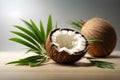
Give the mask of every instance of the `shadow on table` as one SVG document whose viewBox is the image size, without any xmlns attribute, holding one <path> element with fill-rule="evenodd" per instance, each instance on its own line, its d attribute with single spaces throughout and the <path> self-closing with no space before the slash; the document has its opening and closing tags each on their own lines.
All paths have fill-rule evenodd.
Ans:
<svg viewBox="0 0 120 80">
<path fill-rule="evenodd" d="M 64 64 L 52 63 L 52 64 L 56 65 L 63 66 L 76 67 L 86 67 L 93 66 L 89 63 L 77 62 L 76 63 L 70 64 Z"/>
<path fill-rule="evenodd" d="M 116 55 L 111 55 L 106 58 L 120 58 L 120 56 Z"/>
</svg>

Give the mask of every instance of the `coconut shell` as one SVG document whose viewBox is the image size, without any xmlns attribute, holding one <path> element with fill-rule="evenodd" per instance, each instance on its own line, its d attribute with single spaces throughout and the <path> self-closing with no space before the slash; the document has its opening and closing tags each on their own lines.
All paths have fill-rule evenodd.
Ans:
<svg viewBox="0 0 120 80">
<path fill-rule="evenodd" d="M 80 52 L 77 52 L 71 55 L 68 53 L 64 51 L 60 52 L 58 52 L 56 48 L 58 48 L 56 46 L 52 44 L 52 42 L 51 38 L 52 32 L 51 32 L 47 39 L 46 43 L 46 47 L 47 55 L 56 62 L 62 64 L 68 64 L 73 63 L 79 60 L 79 58 L 80 60 L 82 56 L 83 57 L 87 51 L 87 46 L 86 44 L 86 49 Z M 54 32 L 54 31 L 53 30 L 53 32 Z"/>
<path fill-rule="evenodd" d="M 97 38 L 103 40 L 102 42 L 95 42 L 89 43 L 89 48 L 88 52 L 91 56 L 96 57 L 106 57 L 111 54 L 114 49 L 116 45 L 117 39 L 116 33 L 114 29 L 111 24 L 110 24 L 106 21 L 100 18 L 94 18 L 92 19 L 91 19 L 84 24 L 81 30 L 81 32 L 87 39 L 90 38 Z"/>
</svg>

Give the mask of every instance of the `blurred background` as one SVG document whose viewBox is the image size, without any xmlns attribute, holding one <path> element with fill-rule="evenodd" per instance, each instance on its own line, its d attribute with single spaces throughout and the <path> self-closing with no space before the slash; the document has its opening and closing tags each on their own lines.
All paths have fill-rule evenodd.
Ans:
<svg viewBox="0 0 120 80">
<path fill-rule="evenodd" d="M 47 22 L 48 15 L 51 14 L 53 18 L 53 22 L 56 22 L 57 20 L 59 27 L 71 26 L 69 25 L 69 21 L 74 20 L 78 20 L 82 19 L 86 21 L 94 17 L 100 17 L 105 19 L 109 21 L 113 26 L 116 31 L 118 39 L 117 45 L 115 49 L 116 50 L 120 50 L 120 0 L 0 0 L 0 51 L 21 51 L 25 50 L 25 47 L 19 44 L 8 40 L 9 38 L 14 37 L 15 37 L 15 35 L 10 33 L 10 31 L 15 30 L 17 30 L 12 26 L 15 25 L 19 25 L 24 26 L 24 25 L 20 20 L 21 18 L 27 20 L 31 19 L 35 21 L 38 25 L 39 23 L 39 21 L 42 20 L 44 24 L 45 26 Z"/>
</svg>

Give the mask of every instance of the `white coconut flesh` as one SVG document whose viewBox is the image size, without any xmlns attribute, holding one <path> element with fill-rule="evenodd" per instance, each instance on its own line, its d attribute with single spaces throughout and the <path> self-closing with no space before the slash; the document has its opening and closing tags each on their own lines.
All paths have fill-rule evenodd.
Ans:
<svg viewBox="0 0 120 80">
<path fill-rule="evenodd" d="M 53 44 L 58 48 L 56 48 L 58 52 L 60 52 L 64 51 L 68 53 L 70 54 L 68 55 L 71 55 L 75 53 L 76 52 L 80 52 L 86 49 L 86 44 L 87 44 L 86 40 L 81 34 L 77 33 L 75 32 L 77 31 L 70 30 L 64 29 L 66 30 L 62 29 L 63 30 L 60 29 L 58 30 L 56 30 L 51 36 L 52 44 Z"/>
</svg>

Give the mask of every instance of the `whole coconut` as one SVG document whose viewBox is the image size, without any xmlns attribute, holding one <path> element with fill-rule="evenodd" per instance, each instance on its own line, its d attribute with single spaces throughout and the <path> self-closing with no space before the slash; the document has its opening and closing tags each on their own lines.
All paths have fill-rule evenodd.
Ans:
<svg viewBox="0 0 120 80">
<path fill-rule="evenodd" d="M 116 33 L 111 24 L 110 24 L 106 21 L 104 19 L 98 18 L 95 18 L 91 19 L 84 24 L 81 30 L 81 32 L 87 39 L 92 38 L 97 38 L 103 40 L 102 42 L 93 42 L 89 44 L 89 48 L 88 52 L 91 56 L 96 57 L 106 57 L 111 54 L 111 53 L 114 49 L 116 45 L 117 39 Z"/>
</svg>

